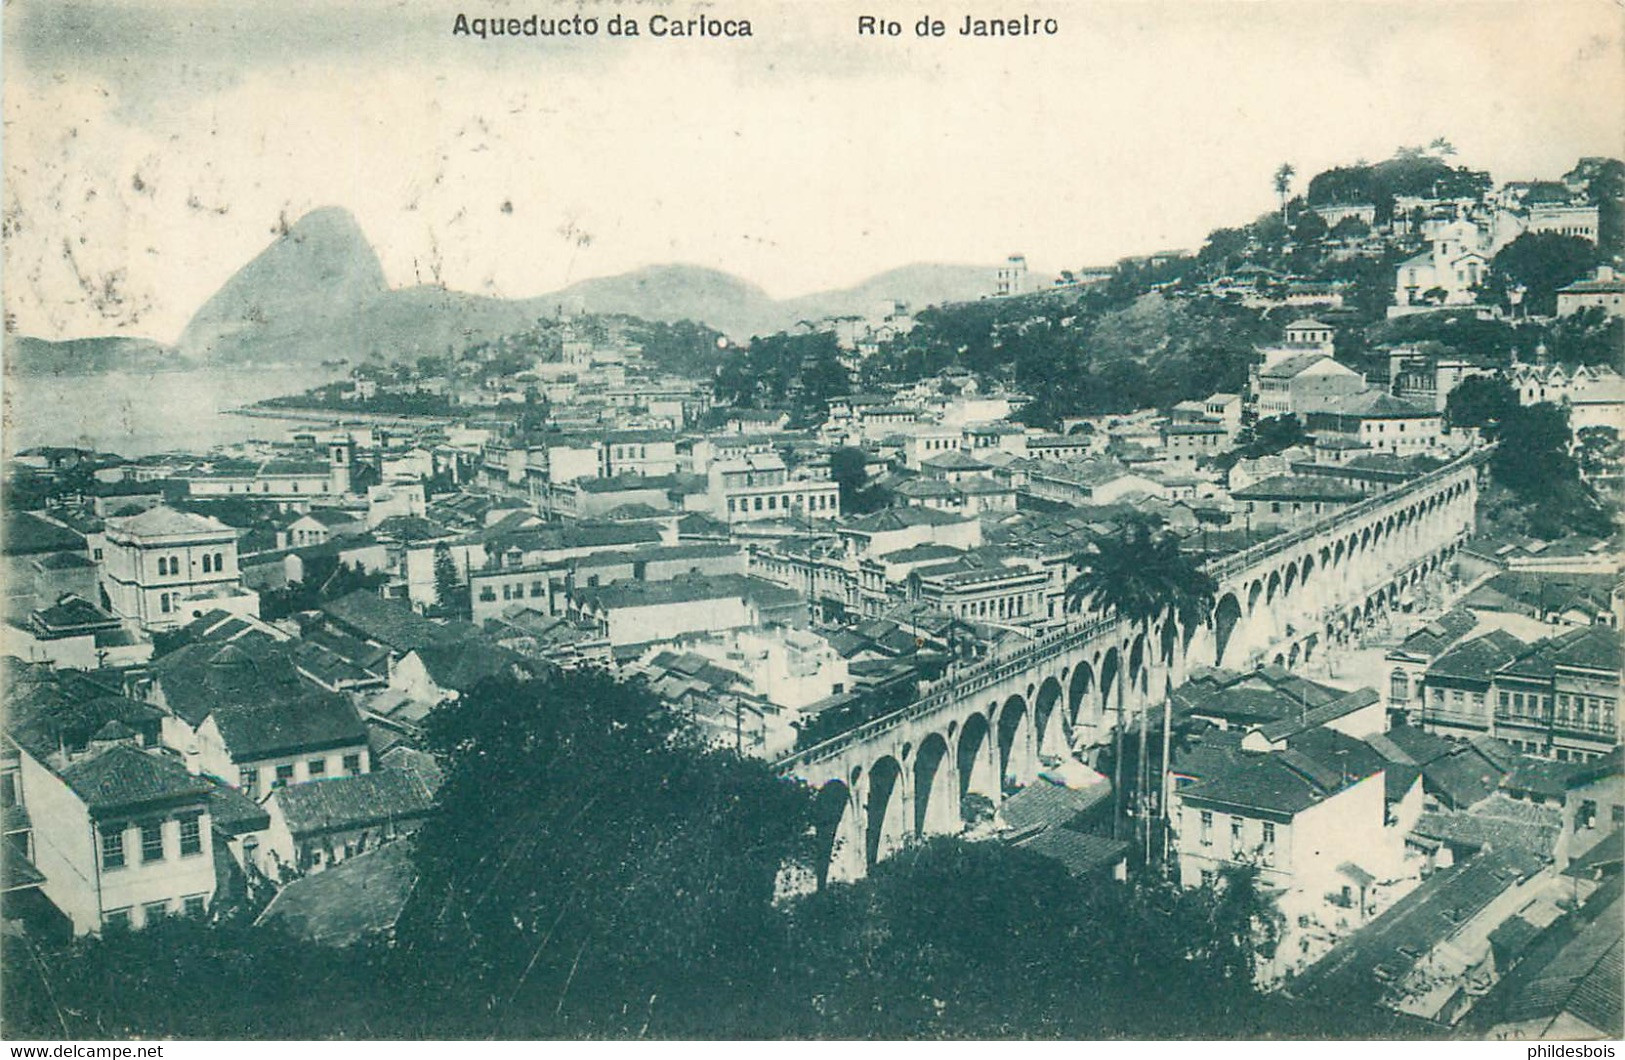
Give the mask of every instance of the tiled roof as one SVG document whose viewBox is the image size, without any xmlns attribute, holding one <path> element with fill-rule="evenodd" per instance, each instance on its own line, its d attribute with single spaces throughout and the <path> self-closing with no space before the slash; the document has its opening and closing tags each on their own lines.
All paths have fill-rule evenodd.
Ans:
<svg viewBox="0 0 1625 1060">
<path fill-rule="evenodd" d="M 1017 846 L 1052 859 L 1063 865 L 1072 876 L 1088 875 L 1115 864 L 1126 855 L 1129 845 L 1126 841 L 1110 839 L 1065 828 L 1044 829 L 1017 842 Z"/>
<path fill-rule="evenodd" d="M 48 631 L 64 630 L 108 625 L 117 626 L 119 620 L 103 611 L 91 602 L 76 595 L 64 596 L 55 604 L 35 612 L 35 620 Z"/>
<path fill-rule="evenodd" d="M 153 661 L 151 665 L 164 705 L 195 729 L 217 708 L 227 704 L 268 702 L 297 697 L 313 687 L 300 678 L 287 649 L 260 633 L 246 633 L 223 645 L 212 640 L 188 644 Z"/>
<path fill-rule="evenodd" d="M 1291 995 L 1356 1009 L 1376 1005 L 1422 956 L 1447 939 L 1504 892 L 1540 869 L 1542 860 L 1519 850 L 1487 852 L 1434 874 L 1375 921 L 1348 937 L 1302 974 L 1288 988 Z"/>
<path fill-rule="evenodd" d="M 1406 637 L 1399 650 L 1409 654 L 1432 658 L 1438 655 L 1474 628 L 1478 622 L 1476 615 L 1463 608 L 1454 608 L 1428 623 Z"/>
<path fill-rule="evenodd" d="M 663 582 L 623 582 L 597 587 L 577 587 L 571 591 L 573 596 L 605 608 L 648 606 L 737 597 L 765 606 L 779 606 L 799 600 L 799 593 L 753 576 L 726 574 L 722 575 L 690 575 Z"/>
<path fill-rule="evenodd" d="M 434 802 L 433 792 L 422 776 L 413 771 L 380 770 L 360 775 L 328 778 L 280 788 L 273 795 L 293 836 L 298 838 L 356 829 L 383 822 L 420 819 L 431 813 Z"/>
<path fill-rule="evenodd" d="M 1338 786 L 1327 777 L 1313 778 L 1312 774 L 1320 771 L 1290 765 L 1284 754 L 1245 755 L 1234 766 L 1181 789 L 1181 798 L 1194 805 L 1218 807 L 1247 814 L 1286 820 L 1323 801 Z"/>
<path fill-rule="evenodd" d="M 345 596 L 322 605 L 322 610 L 330 619 L 361 637 L 402 652 L 429 645 L 453 642 L 465 635 L 454 628 L 436 623 L 419 615 L 405 604 L 384 598 L 368 590 L 357 590 Z"/>
<path fill-rule="evenodd" d="M 58 774 L 81 798 L 94 817 L 161 802 L 178 801 L 203 802 L 213 788 L 207 780 L 190 774 L 180 763 L 157 754 L 149 754 L 126 744 L 119 744 L 65 766 Z"/>
<path fill-rule="evenodd" d="M 1414 764 L 1423 766 L 1455 752 L 1456 747 L 1442 737 L 1407 725 L 1397 724 L 1392 726 L 1383 734 L 1387 741 L 1394 745 Z"/>
<path fill-rule="evenodd" d="M 415 649 L 414 653 L 423 664 L 430 677 L 439 688 L 467 692 L 482 680 L 501 676 L 517 669 L 528 672 L 534 669 L 533 664 L 523 656 L 477 637 L 472 637 L 455 644 L 430 645 Z"/>
<path fill-rule="evenodd" d="M 1622 1018 L 1621 979 L 1622 971 L 1618 900 L 1617 896 L 1558 950 L 1544 966 L 1516 978 L 1517 987 L 1507 999 L 1500 1019 L 1507 1023 L 1523 1023 L 1553 1019 L 1566 1010 L 1600 1032 L 1617 1037 L 1621 1031 Z"/>
<path fill-rule="evenodd" d="M 1486 798 L 1497 790 L 1505 773 L 1501 768 L 1469 746 L 1422 765 L 1425 789 L 1441 797 L 1449 807 L 1463 808 L 1471 806 Z"/>
<path fill-rule="evenodd" d="M 1407 400 L 1380 390 L 1370 390 L 1336 399 L 1328 403 L 1325 411 L 1334 415 L 1353 416 L 1382 419 L 1409 418 L 1437 418 L 1440 414 L 1433 406 Z"/>
<path fill-rule="evenodd" d="M 1034 829 L 1058 827 L 1066 824 L 1108 795 L 1108 785 L 1102 784 L 1086 789 L 1076 789 L 1039 779 L 1006 798 L 1000 805 L 999 814 L 1008 828 L 1018 834 Z"/>
<path fill-rule="evenodd" d="M 56 571 L 92 568 L 96 565 L 80 552 L 71 551 L 47 554 L 35 562 L 37 568 L 49 571 Z"/>
<path fill-rule="evenodd" d="M 974 457 L 962 450 L 954 449 L 927 458 L 921 461 L 922 467 L 947 471 L 976 471 L 989 469 L 990 465 L 983 461 Z"/>
<path fill-rule="evenodd" d="M 1521 640 L 1504 630 L 1497 629 L 1459 644 L 1436 659 L 1427 669 L 1427 680 L 1443 677 L 1487 682 L 1496 671 L 1519 655 L 1527 647 Z"/>
<path fill-rule="evenodd" d="M 397 921 L 418 879 L 409 840 L 400 840 L 349 858 L 326 870 L 297 879 L 280 891 L 260 916 L 256 924 L 274 924 L 317 944 L 340 947 L 349 945 L 367 936 L 389 931 Z"/>
<path fill-rule="evenodd" d="M 1561 814 L 1557 809 L 1518 802 L 1503 795 L 1492 795 L 1465 812 L 1425 812 L 1413 828 L 1414 835 L 1477 851 L 1486 848 L 1500 850 L 1515 848 L 1546 857 L 1550 857 L 1562 830 Z"/>
<path fill-rule="evenodd" d="M 1328 354 L 1316 352 L 1292 356 L 1260 369 L 1260 376 L 1274 378 L 1292 378 L 1323 361 L 1330 361 L 1336 364 L 1335 359 Z"/>
<path fill-rule="evenodd" d="M 147 537 L 181 535 L 234 533 L 231 527 L 215 518 L 190 512 L 185 512 L 163 505 L 158 505 L 135 516 L 107 519 L 108 529 L 122 531 L 138 536 Z"/>
<path fill-rule="evenodd" d="M 220 782 L 214 782 L 211 788 L 208 799 L 212 827 L 216 831 L 229 836 L 235 836 L 263 830 L 269 826 L 269 814 L 262 806 L 238 790 Z"/>
<path fill-rule="evenodd" d="M 1326 501 L 1352 503 L 1363 498 L 1364 494 L 1353 487 L 1329 478 L 1318 476 L 1277 475 L 1263 479 L 1231 492 L 1233 498 L 1241 500 L 1272 500 L 1276 499 Z"/>
<path fill-rule="evenodd" d="M 876 533 L 909 528 L 922 525 L 941 526 L 958 524 L 967 521 L 962 517 L 928 508 L 912 507 L 892 508 L 854 519 L 846 525 L 845 529 L 862 533 Z"/>
<path fill-rule="evenodd" d="M 313 508 L 290 522 L 297 522 L 306 519 L 313 520 L 329 528 L 352 524 L 365 519 L 362 514 L 349 512 L 335 508 Z"/>
<path fill-rule="evenodd" d="M 8 735 L 20 746 L 41 761 L 62 749 L 75 750 L 84 747 L 109 722 L 116 721 L 127 727 L 155 738 L 164 714 L 153 706 L 113 693 L 72 671 L 38 673 L 8 666 L 5 676 L 5 724 Z"/>
<path fill-rule="evenodd" d="M 258 470 L 258 474 L 264 476 L 324 476 L 330 473 L 331 466 L 325 462 L 308 460 L 275 459 L 265 462 Z"/>
<path fill-rule="evenodd" d="M 213 715 L 232 760 L 240 763 L 278 756 L 366 743 L 366 730 L 355 708 L 346 695 L 312 689 L 304 694 L 276 700 L 223 704 L 215 708 Z"/>
<path fill-rule="evenodd" d="M 13 511 L 6 514 L 0 542 L 6 555 L 26 555 L 71 550 L 82 550 L 86 547 L 83 537 L 73 531 L 40 518 L 30 513 Z"/>
</svg>

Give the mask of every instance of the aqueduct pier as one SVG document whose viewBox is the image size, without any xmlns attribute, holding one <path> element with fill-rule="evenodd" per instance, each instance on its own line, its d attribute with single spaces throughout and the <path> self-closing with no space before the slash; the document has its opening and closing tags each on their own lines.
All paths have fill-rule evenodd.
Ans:
<svg viewBox="0 0 1625 1060">
<path fill-rule="evenodd" d="M 1199 627 L 1183 630 L 1171 616 L 1144 629 L 1108 615 L 1080 616 L 1018 648 L 958 669 L 906 707 L 778 760 L 780 773 L 800 778 L 818 791 L 819 881 L 857 878 L 912 837 L 959 833 L 965 826 L 961 808 L 966 794 L 982 794 L 996 805 L 1006 787 L 1031 783 L 1047 758 L 1110 740 L 1121 694 L 1124 724 L 1131 727 L 1144 711 L 1157 707 L 1192 667 L 1212 665 L 1244 670 L 1266 662 L 1293 668 L 1329 646 L 1345 642 L 1447 561 L 1473 530 L 1479 468 L 1487 454 L 1476 450 L 1418 478 L 1305 526 L 1207 564 L 1218 585 L 1213 611 Z"/>
</svg>

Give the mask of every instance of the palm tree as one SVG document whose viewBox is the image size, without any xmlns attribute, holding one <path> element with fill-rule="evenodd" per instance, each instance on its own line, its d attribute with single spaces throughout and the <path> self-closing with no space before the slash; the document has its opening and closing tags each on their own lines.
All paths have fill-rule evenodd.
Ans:
<svg viewBox="0 0 1625 1060">
<path fill-rule="evenodd" d="M 1097 610 L 1109 611 L 1140 628 L 1148 654 L 1160 651 L 1151 630 L 1159 619 L 1170 618 L 1187 631 L 1209 620 L 1218 586 L 1212 577 L 1180 549 L 1178 538 L 1165 530 L 1157 531 L 1143 521 L 1124 525 L 1119 535 L 1096 542 L 1095 551 L 1074 557 L 1072 563 L 1081 571 L 1067 587 L 1067 602 L 1073 608 L 1089 603 Z M 1114 836 L 1122 813 L 1122 753 L 1124 726 L 1124 685 L 1127 679 L 1128 660 L 1120 660 L 1117 671 L 1117 723 L 1115 727 L 1114 794 L 1116 801 Z M 1172 706 L 1165 701 L 1163 732 L 1163 769 L 1166 776 Z M 1144 795 L 1146 719 L 1142 711 L 1140 757 L 1140 797 Z M 1142 813 L 1147 845 L 1149 841 L 1149 820 Z"/>
<path fill-rule="evenodd" d="M 1287 220 L 1287 197 L 1291 187 L 1291 183 L 1296 171 L 1292 164 L 1285 161 L 1276 171 L 1273 178 L 1274 189 L 1278 196 L 1281 206 L 1281 217 L 1284 224 Z"/>
</svg>

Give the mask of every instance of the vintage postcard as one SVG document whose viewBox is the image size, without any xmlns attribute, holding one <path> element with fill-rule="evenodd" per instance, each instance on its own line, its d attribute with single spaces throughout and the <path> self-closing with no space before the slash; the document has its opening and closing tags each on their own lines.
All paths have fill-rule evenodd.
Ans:
<svg viewBox="0 0 1625 1060">
<path fill-rule="evenodd" d="M 8 0 L 4 7 L 3 390 L 0 669 L 0 1034 L 14 1041 L 1219 1039 L 1562 1041 L 1621 1038 L 1625 442 L 1625 15 L 1614 1 L 1175 0 Z"/>
</svg>

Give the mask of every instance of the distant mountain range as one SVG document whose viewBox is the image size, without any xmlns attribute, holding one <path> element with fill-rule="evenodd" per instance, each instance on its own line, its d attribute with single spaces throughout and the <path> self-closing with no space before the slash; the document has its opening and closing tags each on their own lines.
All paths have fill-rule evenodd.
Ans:
<svg viewBox="0 0 1625 1060">
<path fill-rule="evenodd" d="M 333 206 L 306 214 L 234 275 L 194 315 L 173 348 L 143 339 L 105 338 L 53 342 L 26 338 L 7 339 L 7 371 L 20 374 L 73 374 L 185 364 L 301 364 L 345 358 L 356 362 L 374 353 L 393 359 L 439 354 L 524 329 L 565 306 L 592 313 L 622 313 L 654 321 L 699 320 L 737 339 L 791 329 L 798 321 L 845 315 L 869 315 L 886 300 L 902 301 L 913 307 L 979 298 L 992 288 L 993 266 L 921 264 L 890 270 L 849 288 L 776 301 L 755 285 L 718 270 L 688 265 L 651 266 L 617 276 L 585 280 L 549 294 L 523 299 L 499 299 L 426 286 L 389 289 L 374 248 L 348 211 Z"/>
</svg>

